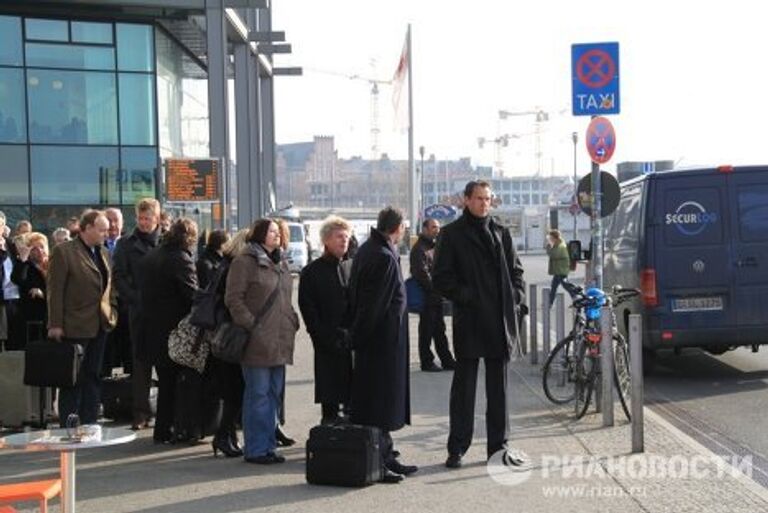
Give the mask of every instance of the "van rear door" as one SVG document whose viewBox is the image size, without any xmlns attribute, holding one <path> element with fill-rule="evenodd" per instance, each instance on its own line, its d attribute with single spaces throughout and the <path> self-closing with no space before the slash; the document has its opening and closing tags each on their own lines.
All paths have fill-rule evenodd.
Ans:
<svg viewBox="0 0 768 513">
<path fill-rule="evenodd" d="M 733 241 L 733 257 L 732 266 L 734 275 L 736 316 L 739 326 L 754 326 L 768 323 L 766 312 L 768 308 L 768 168 L 736 168 L 728 177 L 732 218 L 731 229 Z"/>
<path fill-rule="evenodd" d="M 732 279 L 733 268 L 729 263 L 730 244 L 728 235 L 729 225 L 728 199 L 727 176 L 713 169 L 699 172 L 688 172 L 656 177 L 652 200 L 656 206 L 652 228 L 655 247 L 654 262 L 649 262 L 656 270 L 658 296 L 660 301 L 657 313 L 662 314 L 660 329 L 665 330 L 681 330 L 731 326 L 735 324 L 736 316 L 733 300 Z"/>
</svg>

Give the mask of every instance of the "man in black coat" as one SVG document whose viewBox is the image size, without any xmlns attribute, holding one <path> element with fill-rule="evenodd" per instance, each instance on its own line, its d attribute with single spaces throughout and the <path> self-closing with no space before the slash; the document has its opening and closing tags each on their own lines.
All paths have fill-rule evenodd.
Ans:
<svg viewBox="0 0 768 513">
<path fill-rule="evenodd" d="M 379 212 L 377 227 L 371 230 L 370 237 L 359 249 L 353 262 L 350 286 L 350 304 L 351 320 L 349 338 L 354 354 L 351 400 L 351 419 L 353 423 L 377 427 L 382 431 L 381 450 L 382 461 L 385 467 L 384 482 L 398 482 L 406 475 L 418 471 L 417 467 L 400 464 L 395 458 L 390 432 L 395 431 L 410 423 L 409 376 L 409 353 L 405 290 L 396 247 L 404 233 L 403 214 L 390 206 Z"/>
<path fill-rule="evenodd" d="M 139 291 L 142 274 L 141 263 L 148 253 L 158 246 L 160 235 L 159 225 L 160 204 L 155 198 L 145 198 L 138 203 L 136 209 L 137 226 L 130 236 L 120 238 L 113 253 L 114 278 L 121 305 L 127 305 L 129 317 L 129 331 L 132 349 L 131 358 L 131 375 L 133 420 L 132 427 L 135 430 L 148 426 L 152 415 L 149 399 L 151 384 L 152 366 L 149 362 L 146 340 L 147 333 L 143 315 L 143 303 Z"/>
<path fill-rule="evenodd" d="M 321 404 L 322 417 L 321 424 L 334 424 L 341 420 L 339 407 L 349 405 L 352 365 L 351 352 L 345 342 L 345 322 L 348 303 L 347 296 L 349 261 L 342 260 L 349 247 L 350 225 L 340 217 L 332 216 L 323 223 L 320 233 L 324 248 L 323 256 L 313 261 L 302 270 L 299 286 L 298 301 L 304 322 L 314 347 L 315 403 Z"/>
<path fill-rule="evenodd" d="M 426 219 L 422 224 L 422 232 L 410 252 L 410 268 L 412 277 L 417 281 L 424 293 L 425 303 L 419 319 L 419 352 L 421 371 L 433 372 L 442 370 L 434 362 L 434 355 L 430 348 L 433 337 L 436 351 L 441 362 L 442 369 L 451 370 L 455 369 L 455 363 L 449 348 L 445 323 L 443 317 L 443 306 L 442 297 L 433 287 L 432 277 L 434 257 L 435 241 L 440 229 L 440 223 L 434 219 Z"/>
<path fill-rule="evenodd" d="M 484 358 L 487 402 L 486 420 L 487 430 L 487 454 L 489 458 L 498 451 L 506 448 L 507 427 L 506 374 L 511 345 L 519 337 L 516 310 L 524 300 L 523 269 L 512 243 L 512 239 L 508 230 L 494 221 L 489 215 L 492 195 L 490 185 L 485 181 L 468 182 L 464 192 L 465 210 L 461 217 L 443 229 L 437 241 L 433 282 L 437 290 L 454 302 L 453 322 L 456 365 L 450 396 L 450 432 L 447 446 L 449 455 L 445 465 L 450 468 L 460 468 L 462 457 L 471 444 L 474 424 L 475 394 L 479 359 Z"/>
</svg>

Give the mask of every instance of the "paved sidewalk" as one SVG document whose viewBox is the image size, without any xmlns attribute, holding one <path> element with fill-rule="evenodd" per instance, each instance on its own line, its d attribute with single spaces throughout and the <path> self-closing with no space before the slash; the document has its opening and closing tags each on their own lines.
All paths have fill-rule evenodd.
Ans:
<svg viewBox="0 0 768 513">
<path fill-rule="evenodd" d="M 717 464 L 704 449 L 649 412 L 646 425 L 646 454 L 629 458 L 630 433 L 619 409 L 616 413 L 617 427 L 601 429 L 599 415 L 591 415 L 576 424 L 569 419 L 569 410 L 550 406 L 541 393 L 539 370 L 520 360 L 510 365 L 511 443 L 529 455 L 533 466 L 529 472 L 502 472 L 499 479 L 512 484 L 502 485 L 490 477 L 484 457 L 484 393 L 479 386 L 475 443 L 466 456 L 464 468 L 450 471 L 443 466 L 448 425 L 448 400 L 451 372 L 425 373 L 418 370 L 416 343 L 416 317 L 412 317 L 412 369 L 411 378 L 413 426 L 393 434 L 403 462 L 420 466 L 419 472 L 399 485 L 378 485 L 360 490 L 312 486 L 304 482 L 304 446 L 307 430 L 319 420 L 319 407 L 312 404 L 313 393 L 311 344 L 303 329 L 298 336 L 295 365 L 288 369 L 286 430 L 300 441 L 297 446 L 283 451 L 289 461 L 282 465 L 264 467 L 246 464 L 240 459 L 213 458 L 209 443 L 196 446 L 155 446 L 148 431 L 141 432 L 138 440 L 126 445 L 83 452 L 78 456 L 78 511 L 82 513 L 163 513 L 254 512 L 268 509 L 275 512 L 382 511 L 555 512 L 709 512 L 749 513 L 768 510 L 767 491 L 743 477 L 717 476 Z M 28 453 L 0 450 L 0 481 L 5 482 L 54 474 L 59 467 L 56 453 Z M 652 470 L 655 466 L 666 471 L 666 476 Z"/>
</svg>

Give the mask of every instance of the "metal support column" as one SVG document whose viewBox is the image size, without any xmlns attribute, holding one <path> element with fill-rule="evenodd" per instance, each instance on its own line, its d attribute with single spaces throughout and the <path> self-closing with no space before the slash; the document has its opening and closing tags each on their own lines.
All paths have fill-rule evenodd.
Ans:
<svg viewBox="0 0 768 513">
<path fill-rule="evenodd" d="M 262 197 L 266 198 L 265 211 L 274 208 L 279 208 L 279 204 L 272 205 L 270 195 L 276 194 L 275 141 L 274 91 L 274 82 L 271 73 L 267 76 L 262 76 L 260 80 L 262 135 L 263 166 L 262 171 Z M 272 28 L 270 9 L 259 9 L 258 14 L 258 21 L 259 31 L 270 32 Z M 266 57 L 271 59 L 271 55 Z"/>
<path fill-rule="evenodd" d="M 638 314 L 631 314 L 629 317 L 629 338 L 631 385 L 631 402 L 632 448 L 633 453 L 644 453 L 644 387 L 643 364 L 642 329 L 642 317 Z"/>
<path fill-rule="evenodd" d="M 65 450 L 60 452 L 60 474 L 62 481 L 61 508 L 62 513 L 74 513 L 76 506 L 76 452 L 73 450 Z"/>
<path fill-rule="evenodd" d="M 265 215 L 266 196 L 263 186 L 263 138 L 262 128 L 263 122 L 261 116 L 262 109 L 261 104 L 261 66 L 256 56 L 252 55 L 250 61 L 252 69 L 252 88 L 253 100 L 249 107 L 249 116 L 251 117 L 252 137 L 250 144 L 252 171 L 250 183 L 250 195 L 252 207 L 252 221 Z M 247 13 L 248 27 L 252 30 L 258 30 L 259 24 L 258 18 L 260 10 L 252 9 Z"/>
<path fill-rule="evenodd" d="M 612 314 L 610 307 L 603 307 L 601 310 L 600 325 L 601 329 L 601 340 L 600 357 L 602 384 L 602 421 L 604 427 L 610 427 L 614 425 L 614 402 L 613 385 L 614 363 L 611 316 Z"/>
<path fill-rule="evenodd" d="M 236 170 L 237 186 L 237 224 L 239 228 L 247 227 L 254 218 L 252 200 L 250 195 L 254 164 L 251 160 L 251 146 L 253 139 L 251 129 L 252 121 L 250 117 L 252 98 L 252 83 L 255 78 L 252 73 L 251 64 L 251 50 L 248 43 L 236 44 L 234 51 L 235 81 L 234 91 L 235 95 L 236 147 L 237 166 Z"/>
<path fill-rule="evenodd" d="M 529 301 L 529 320 L 530 326 L 529 331 L 530 349 L 530 363 L 534 365 L 538 364 L 538 314 L 537 284 L 530 284 Z"/>
<path fill-rule="evenodd" d="M 549 298 L 550 290 L 549 286 L 542 289 L 541 307 L 542 305 L 542 349 L 543 359 L 547 358 L 551 349 L 551 320 Z"/>
</svg>

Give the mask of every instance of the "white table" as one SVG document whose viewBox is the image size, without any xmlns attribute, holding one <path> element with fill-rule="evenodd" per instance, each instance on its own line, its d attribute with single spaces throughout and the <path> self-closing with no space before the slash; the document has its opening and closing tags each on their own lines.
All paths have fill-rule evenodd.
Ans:
<svg viewBox="0 0 768 513">
<path fill-rule="evenodd" d="M 68 438 L 66 429 L 56 429 L 35 431 L 9 435 L 0 439 L 0 449 L 20 449 L 28 451 L 58 451 L 60 455 L 60 473 L 62 481 L 62 513 L 75 513 L 76 509 L 75 499 L 76 479 L 76 452 L 79 450 L 104 447 L 126 443 L 133 441 L 136 437 L 135 433 L 125 428 L 102 428 L 101 438 L 97 440 L 88 440 L 78 441 Z"/>
</svg>

